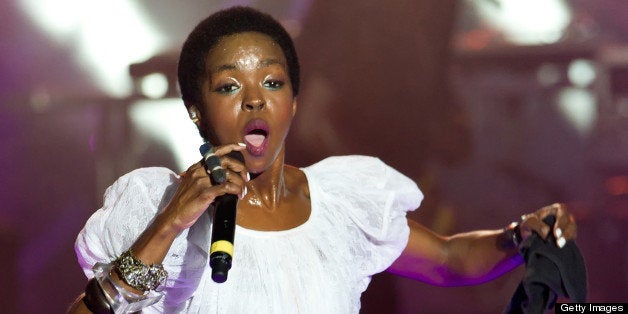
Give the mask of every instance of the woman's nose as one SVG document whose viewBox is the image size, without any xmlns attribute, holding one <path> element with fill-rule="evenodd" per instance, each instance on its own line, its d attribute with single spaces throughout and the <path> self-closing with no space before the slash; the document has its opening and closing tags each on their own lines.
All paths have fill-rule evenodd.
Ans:
<svg viewBox="0 0 628 314">
<path fill-rule="evenodd" d="M 242 110 L 247 111 L 256 111 L 261 110 L 265 107 L 265 103 L 263 99 L 260 97 L 252 97 L 254 98 L 245 99 L 242 104 Z"/>
</svg>

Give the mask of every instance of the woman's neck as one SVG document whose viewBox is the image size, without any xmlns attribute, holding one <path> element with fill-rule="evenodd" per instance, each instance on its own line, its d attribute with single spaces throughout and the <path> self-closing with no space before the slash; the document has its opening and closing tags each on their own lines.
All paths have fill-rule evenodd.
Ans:
<svg viewBox="0 0 628 314">
<path fill-rule="evenodd" d="M 248 191 L 244 201 L 250 205 L 268 211 L 274 211 L 280 206 L 283 199 L 285 199 L 289 191 L 285 179 L 285 174 L 284 155 L 282 152 L 273 163 L 270 168 L 259 174 L 253 175 L 252 179 L 246 184 Z"/>
</svg>

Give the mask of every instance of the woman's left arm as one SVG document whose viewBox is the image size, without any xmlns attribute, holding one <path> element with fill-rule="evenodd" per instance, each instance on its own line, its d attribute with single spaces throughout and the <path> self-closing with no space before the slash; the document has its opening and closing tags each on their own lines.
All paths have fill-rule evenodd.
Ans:
<svg viewBox="0 0 628 314">
<path fill-rule="evenodd" d="M 518 253 L 518 247 L 513 242 L 513 233 L 506 228 L 502 230 L 489 230 L 475 231 L 448 236 L 442 236 L 437 234 L 416 222 L 408 220 L 410 227 L 410 234 L 408 243 L 401 255 L 389 268 L 389 272 L 428 283 L 441 286 L 456 286 L 482 283 L 493 279 L 511 270 L 521 264 L 523 260 Z M 553 230 L 558 246 L 562 247 L 567 240 L 576 239 L 576 225 L 573 217 L 563 204 L 554 204 L 542 208 L 531 214 L 523 215 L 518 229 L 523 240 L 534 232 L 546 239 L 551 228 L 541 221 L 549 215 L 556 215 L 556 220 Z"/>
</svg>

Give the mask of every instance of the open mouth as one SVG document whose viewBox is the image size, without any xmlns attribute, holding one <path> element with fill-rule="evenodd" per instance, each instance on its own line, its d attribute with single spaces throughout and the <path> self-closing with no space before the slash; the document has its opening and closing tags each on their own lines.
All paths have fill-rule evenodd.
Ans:
<svg viewBox="0 0 628 314">
<path fill-rule="evenodd" d="M 245 142 L 255 147 L 260 147 L 268 136 L 268 132 L 266 130 L 260 129 L 253 129 L 244 136 Z"/>
<path fill-rule="evenodd" d="M 265 151 L 268 144 L 269 133 L 269 129 L 268 124 L 264 121 L 260 119 L 256 119 L 250 121 L 246 126 L 244 132 L 244 141 L 247 147 L 249 153 L 254 156 L 259 156 L 263 155 Z"/>
</svg>

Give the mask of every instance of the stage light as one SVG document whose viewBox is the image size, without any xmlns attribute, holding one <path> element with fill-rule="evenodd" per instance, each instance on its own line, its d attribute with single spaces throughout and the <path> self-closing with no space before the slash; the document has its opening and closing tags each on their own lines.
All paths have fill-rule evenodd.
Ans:
<svg viewBox="0 0 628 314">
<path fill-rule="evenodd" d="M 481 17 L 490 25 L 502 32 L 506 40 L 515 44 L 527 45 L 548 44 L 554 43 L 560 40 L 564 32 L 571 20 L 571 13 L 569 8 L 565 1 L 559 0 L 492 0 L 490 1 L 472 1 L 471 4 L 475 5 Z"/>
<path fill-rule="evenodd" d="M 149 98 L 154 99 L 162 98 L 167 95 L 169 87 L 168 79 L 163 73 L 159 73 L 155 72 L 157 73 L 152 73 L 145 76 L 140 80 L 140 90 L 143 95 Z"/>
<path fill-rule="evenodd" d="M 128 114 L 132 123 L 139 133 L 145 135 L 169 148 L 173 155 L 179 171 L 185 170 L 191 165 L 199 160 L 198 147 L 202 144 L 202 140 L 195 125 L 190 120 L 181 99 L 169 98 L 157 100 L 143 100 L 133 103 L 129 108 Z M 140 143 L 145 143 L 148 141 L 140 141 Z"/>
<path fill-rule="evenodd" d="M 597 119 L 597 101 L 595 95 L 590 91 L 586 89 L 574 87 L 568 87 L 561 90 L 558 94 L 557 104 L 559 110 L 566 119 L 580 135 L 585 136 L 589 135 Z"/>
<path fill-rule="evenodd" d="M 96 1 L 60 0 L 21 0 L 22 8 L 42 30 L 47 33 L 57 42 L 72 49 L 73 53 L 73 58 L 91 74 L 96 82 L 106 94 L 116 97 L 128 96 L 132 90 L 132 83 L 128 73 L 128 66 L 133 63 L 147 59 L 163 48 L 165 40 L 163 36 L 150 22 L 136 2 L 121 0 Z"/>
<path fill-rule="evenodd" d="M 570 82 L 575 86 L 583 88 L 588 86 L 595 81 L 596 77 L 596 71 L 595 67 L 591 61 L 583 59 L 576 59 L 571 62 L 568 67 L 568 77 Z"/>
</svg>

